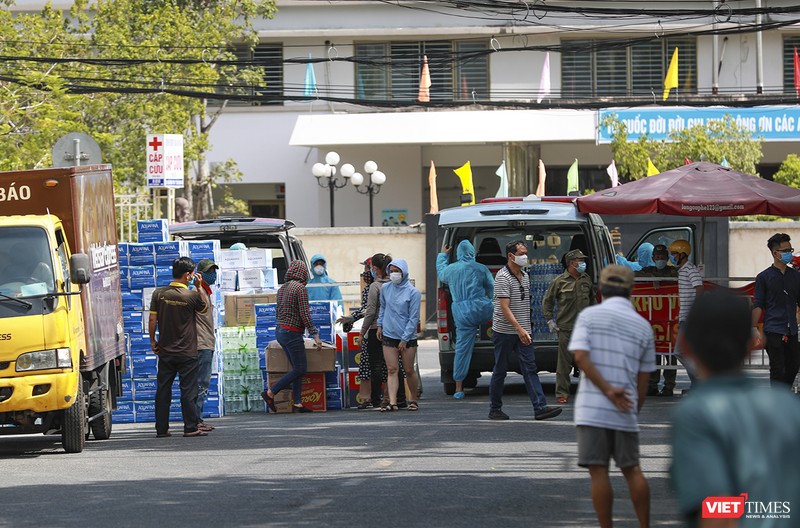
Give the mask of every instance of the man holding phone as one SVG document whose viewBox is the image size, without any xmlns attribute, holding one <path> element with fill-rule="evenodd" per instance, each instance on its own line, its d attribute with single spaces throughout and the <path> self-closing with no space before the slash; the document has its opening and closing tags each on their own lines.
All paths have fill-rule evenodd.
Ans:
<svg viewBox="0 0 800 528">
<path fill-rule="evenodd" d="M 181 407 L 184 423 L 184 437 L 207 436 L 207 432 L 198 429 L 199 418 L 197 414 L 196 402 L 198 391 L 198 344 L 196 322 L 196 314 L 204 314 L 208 309 L 208 305 L 197 290 L 200 286 L 202 279 L 195 271 L 195 263 L 190 257 L 180 257 L 172 262 L 173 280 L 169 286 L 155 289 L 151 301 L 149 319 L 149 332 L 152 351 L 158 356 L 157 388 L 155 406 L 157 438 L 169 437 L 169 411 L 172 398 L 172 385 L 177 374 L 180 374 Z M 193 280 L 196 290 L 189 290 L 188 285 Z M 159 341 L 156 340 L 156 328 L 159 332 Z"/>
</svg>

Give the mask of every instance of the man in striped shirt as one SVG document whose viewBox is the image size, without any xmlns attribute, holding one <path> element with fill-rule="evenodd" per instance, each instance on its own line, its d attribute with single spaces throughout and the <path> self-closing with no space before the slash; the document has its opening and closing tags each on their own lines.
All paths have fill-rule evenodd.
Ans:
<svg viewBox="0 0 800 528">
<path fill-rule="evenodd" d="M 578 445 L 578 464 L 589 469 L 592 485 L 592 501 L 601 527 L 612 527 L 613 492 L 609 476 L 609 461 L 612 456 L 627 482 L 635 511 L 641 527 L 649 525 L 650 496 L 648 484 L 639 466 L 639 428 L 637 416 L 644 402 L 650 373 L 655 370 L 655 347 L 651 324 L 637 313 L 629 299 L 635 281 L 633 271 L 625 266 L 611 265 L 603 269 L 599 282 L 603 303 L 585 309 L 578 315 L 569 346 L 582 373 L 576 400 L 575 415 Z"/>
<path fill-rule="evenodd" d="M 498 420 L 506 420 L 510 417 L 502 411 L 502 395 L 508 368 L 509 357 L 515 349 L 518 353 L 519 367 L 534 409 L 535 420 L 542 420 L 558 416 L 563 410 L 559 407 L 548 407 L 537 372 L 531 333 L 531 310 L 529 277 L 522 267 L 527 265 L 527 247 L 523 241 L 517 240 L 506 245 L 507 264 L 497 272 L 494 290 L 493 335 L 495 362 L 490 383 L 490 406 L 489 419 Z"/>
<path fill-rule="evenodd" d="M 687 240 L 676 240 L 669 246 L 670 262 L 678 268 L 679 306 L 679 328 L 687 320 L 689 312 L 696 298 L 704 292 L 703 281 L 697 268 L 688 258 L 691 252 L 691 246 Z M 690 389 L 694 384 L 696 377 L 693 366 L 685 361 L 679 349 L 677 349 L 677 357 L 684 367 L 690 379 Z M 683 390 L 681 396 L 685 395 L 689 390 Z M 675 343 L 681 342 L 679 336 Z"/>
</svg>

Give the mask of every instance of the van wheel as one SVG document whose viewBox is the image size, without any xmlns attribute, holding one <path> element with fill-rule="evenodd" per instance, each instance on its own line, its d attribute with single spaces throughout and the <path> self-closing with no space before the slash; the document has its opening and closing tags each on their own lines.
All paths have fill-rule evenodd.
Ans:
<svg viewBox="0 0 800 528">
<path fill-rule="evenodd" d="M 444 382 L 443 385 L 444 393 L 449 396 L 451 396 L 455 394 L 456 384 L 454 383 L 450 383 Z"/>
<path fill-rule="evenodd" d="M 481 376 L 479 372 L 469 372 L 463 382 L 463 386 L 468 389 L 472 389 L 476 387 L 478 382 L 478 378 Z"/>
<path fill-rule="evenodd" d="M 75 400 L 72 406 L 63 411 L 62 424 L 62 444 L 66 453 L 81 453 L 85 445 L 86 425 L 86 407 L 83 388 L 83 381 L 79 379 L 78 390 Z"/>
<path fill-rule="evenodd" d="M 96 440 L 105 440 L 110 438 L 112 429 L 112 412 L 111 395 L 110 390 L 106 389 L 95 393 L 91 395 L 89 403 L 89 416 L 93 416 L 105 411 L 105 415 L 90 422 L 90 428 L 93 435 Z"/>
</svg>

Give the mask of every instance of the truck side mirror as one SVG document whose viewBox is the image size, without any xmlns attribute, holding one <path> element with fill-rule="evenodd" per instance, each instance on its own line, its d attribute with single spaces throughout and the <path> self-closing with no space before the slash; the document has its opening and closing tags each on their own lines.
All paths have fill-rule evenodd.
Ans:
<svg viewBox="0 0 800 528">
<path fill-rule="evenodd" d="M 92 275 L 90 261 L 88 255 L 81 253 L 75 253 L 70 258 L 70 279 L 72 283 L 79 284 L 85 284 L 89 283 Z"/>
</svg>

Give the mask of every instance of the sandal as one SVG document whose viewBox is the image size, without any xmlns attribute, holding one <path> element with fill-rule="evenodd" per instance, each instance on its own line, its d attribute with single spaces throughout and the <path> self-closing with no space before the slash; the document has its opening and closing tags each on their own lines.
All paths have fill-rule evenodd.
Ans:
<svg viewBox="0 0 800 528">
<path fill-rule="evenodd" d="M 381 412 L 394 412 L 399 410 L 398 406 L 395 404 L 387 404 L 386 407 L 381 407 Z"/>
<path fill-rule="evenodd" d="M 198 424 L 197 425 L 197 429 L 202 431 L 209 432 L 215 430 L 215 427 L 211 425 L 204 423 L 200 423 Z"/>
<path fill-rule="evenodd" d="M 415 401 L 409 401 L 408 403 L 407 410 L 412 411 L 418 411 L 419 409 L 418 403 Z"/>
<path fill-rule="evenodd" d="M 272 397 L 268 396 L 268 392 L 266 390 L 261 393 L 261 395 L 263 400 L 265 401 L 269 408 L 270 412 L 277 413 L 277 406 L 276 408 L 274 397 Z"/>
<path fill-rule="evenodd" d="M 193 437 L 208 436 L 208 433 L 204 431 L 197 429 L 197 430 L 190 432 L 184 432 L 183 436 L 186 437 Z"/>
</svg>

